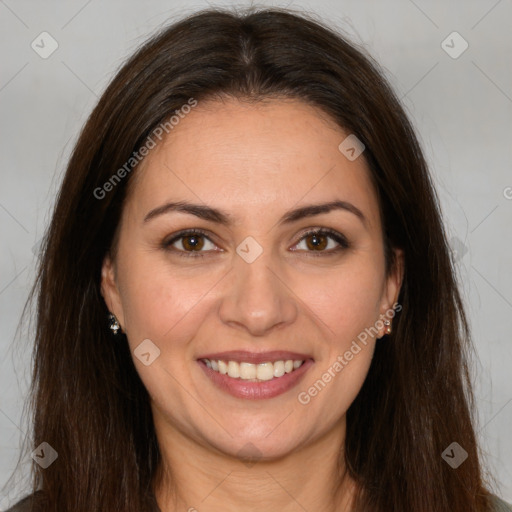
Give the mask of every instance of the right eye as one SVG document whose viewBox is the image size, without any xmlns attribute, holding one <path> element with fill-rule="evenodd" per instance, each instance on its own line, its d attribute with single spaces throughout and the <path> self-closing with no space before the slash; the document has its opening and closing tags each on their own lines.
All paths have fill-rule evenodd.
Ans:
<svg viewBox="0 0 512 512">
<path fill-rule="evenodd" d="M 164 243 L 165 249 L 176 253 L 180 256 L 189 257 L 205 257 L 201 252 L 209 252 L 207 251 L 202 251 L 205 245 L 205 240 L 207 240 L 214 248 L 215 246 L 204 232 L 200 230 L 195 229 L 193 230 L 188 230 L 180 232 Z M 181 248 L 176 247 L 176 244 L 180 244 Z"/>
</svg>

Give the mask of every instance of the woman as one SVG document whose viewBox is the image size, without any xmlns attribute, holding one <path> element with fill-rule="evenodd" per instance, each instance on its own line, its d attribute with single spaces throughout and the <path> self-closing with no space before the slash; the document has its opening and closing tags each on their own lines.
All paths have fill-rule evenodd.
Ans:
<svg viewBox="0 0 512 512">
<path fill-rule="evenodd" d="M 435 191 L 411 125 L 375 63 L 338 35 L 313 20 L 280 9 L 238 14 L 208 9 L 171 26 L 147 42 L 119 71 L 88 120 L 72 155 L 45 242 L 38 282 L 38 309 L 34 377 L 34 493 L 11 510 L 76 511 L 178 511 L 257 510 L 466 512 L 511 510 L 491 494 L 484 482 L 471 416 L 472 398 L 466 359 L 469 331 L 454 274 Z"/>
</svg>

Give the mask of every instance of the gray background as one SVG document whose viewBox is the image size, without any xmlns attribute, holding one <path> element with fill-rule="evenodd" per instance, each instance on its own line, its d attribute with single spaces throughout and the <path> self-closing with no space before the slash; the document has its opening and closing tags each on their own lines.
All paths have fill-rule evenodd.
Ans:
<svg viewBox="0 0 512 512">
<path fill-rule="evenodd" d="M 494 490 L 512 502 L 512 350 L 511 345 L 512 319 L 511 225 L 512 217 L 512 72 L 511 68 L 512 40 L 512 0 L 450 1 L 344 1 L 324 0 L 313 2 L 263 2 L 258 5 L 304 8 L 331 22 L 368 50 L 381 64 L 417 128 L 439 194 L 452 249 L 457 253 L 459 278 L 473 332 L 478 358 L 473 366 L 477 404 L 477 430 L 487 466 L 496 477 Z M 16 337 L 16 329 L 34 274 L 38 242 L 43 234 L 66 162 L 79 130 L 110 78 L 123 61 L 146 37 L 167 22 L 209 4 L 205 2 L 165 1 L 30 1 L 0 0 L 0 32 L 2 63 L 0 78 L 1 138 L 0 233 L 0 487 L 5 483 L 16 465 L 27 422 L 22 408 L 28 390 L 31 358 L 29 332 L 25 326 Z M 49 33 L 60 46 L 51 56 L 44 60 L 30 46 L 43 30 Z M 457 59 L 448 55 L 440 44 L 456 30 L 470 46 Z M 0 496 L 0 510 L 24 491 L 21 482 L 13 481 Z M 460 39 L 448 39 L 452 54 L 462 48 Z M 243 6 L 249 3 L 213 2 L 214 6 Z"/>
</svg>

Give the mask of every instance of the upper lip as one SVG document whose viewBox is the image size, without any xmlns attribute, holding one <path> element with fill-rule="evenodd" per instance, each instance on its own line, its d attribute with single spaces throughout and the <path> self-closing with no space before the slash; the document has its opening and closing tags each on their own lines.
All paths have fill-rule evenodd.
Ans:
<svg viewBox="0 0 512 512">
<path fill-rule="evenodd" d="M 256 364 L 273 361 L 285 360 L 299 360 L 304 361 L 313 358 L 309 355 L 287 351 L 283 351 L 253 352 L 241 350 L 237 350 L 233 351 L 228 351 L 217 353 L 213 353 L 202 355 L 196 359 L 203 359 L 229 361 L 246 362 Z"/>
</svg>

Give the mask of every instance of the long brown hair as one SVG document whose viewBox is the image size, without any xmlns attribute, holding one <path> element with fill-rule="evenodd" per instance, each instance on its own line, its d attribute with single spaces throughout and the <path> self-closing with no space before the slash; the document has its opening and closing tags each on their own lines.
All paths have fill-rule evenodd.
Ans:
<svg viewBox="0 0 512 512">
<path fill-rule="evenodd" d="M 436 196 L 422 152 L 409 120 L 375 62 L 338 33 L 309 16 L 278 9 L 250 10 L 239 13 L 211 8 L 173 24 L 148 40 L 115 76 L 86 123 L 71 156 L 45 241 L 35 291 L 38 299 L 33 381 L 33 447 L 45 441 L 57 450 L 60 458 L 45 471 L 34 463 L 34 489 L 40 488 L 48 511 L 141 511 L 150 509 L 152 480 L 160 460 L 148 395 L 134 367 L 126 340 L 115 342 L 106 325 L 107 309 L 100 291 L 100 267 L 107 252 L 115 250 L 115 236 L 129 182 L 138 170 L 129 170 L 106 192 L 104 186 L 144 143 L 153 130 L 190 100 L 202 101 L 225 95 L 255 101 L 265 98 L 297 98 L 318 108 L 363 142 L 382 217 L 388 273 L 393 267 L 392 247 L 401 247 L 405 255 L 405 273 L 399 299 L 402 309 L 394 321 L 392 334 L 377 347 L 366 381 L 347 413 L 347 432 L 344 461 L 360 489 L 356 510 L 380 512 L 481 512 L 489 510 L 472 420 L 473 403 L 468 366 L 470 335 Z M 467 460 L 454 470 L 440 454 L 455 440 L 468 454 Z"/>
</svg>

